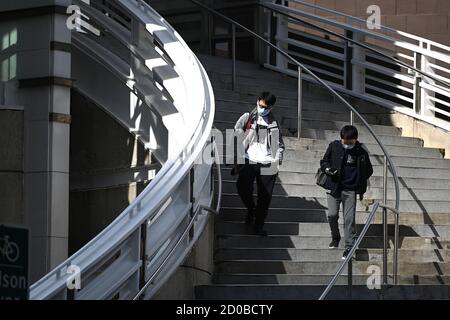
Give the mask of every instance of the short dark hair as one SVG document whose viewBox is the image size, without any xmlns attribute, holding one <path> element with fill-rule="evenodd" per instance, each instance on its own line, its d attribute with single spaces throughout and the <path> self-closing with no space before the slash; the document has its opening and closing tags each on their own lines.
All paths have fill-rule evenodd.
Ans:
<svg viewBox="0 0 450 320">
<path fill-rule="evenodd" d="M 277 100 L 275 95 L 269 92 L 265 91 L 261 93 L 258 100 L 264 100 L 268 105 L 269 106 L 273 106 L 276 102 Z"/>
<path fill-rule="evenodd" d="M 347 125 L 342 128 L 340 133 L 341 139 L 349 140 L 354 139 L 358 139 L 358 131 L 356 127 L 351 125 Z"/>
</svg>

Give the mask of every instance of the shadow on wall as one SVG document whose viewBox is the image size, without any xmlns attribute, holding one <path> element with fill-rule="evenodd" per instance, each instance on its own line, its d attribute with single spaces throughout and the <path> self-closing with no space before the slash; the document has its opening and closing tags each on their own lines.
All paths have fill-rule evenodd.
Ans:
<svg viewBox="0 0 450 320">
<path fill-rule="evenodd" d="M 124 128 L 92 102 L 84 97 L 77 90 L 72 90 L 71 101 L 72 113 L 70 161 L 70 190 L 69 213 L 70 217 L 69 230 L 69 254 L 72 254 L 93 238 L 117 217 L 135 198 L 148 184 L 147 180 L 135 183 L 130 183 L 116 177 L 118 173 L 129 172 L 131 168 L 148 166 L 152 161 L 148 151 Z"/>
</svg>

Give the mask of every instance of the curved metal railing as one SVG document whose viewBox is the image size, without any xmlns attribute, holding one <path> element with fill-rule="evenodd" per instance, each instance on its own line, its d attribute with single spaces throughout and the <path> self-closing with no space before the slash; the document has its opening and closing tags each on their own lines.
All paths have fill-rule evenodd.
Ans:
<svg viewBox="0 0 450 320">
<path fill-rule="evenodd" d="M 88 35 L 74 34 L 74 45 L 82 52 L 101 65 L 113 75 L 122 81 L 124 87 L 154 113 L 159 113 L 169 134 L 166 148 L 170 149 L 161 169 L 152 181 L 122 213 L 98 235 L 73 255 L 30 287 L 30 299 L 150 299 L 184 260 L 202 232 L 208 220 L 208 212 L 216 212 L 220 209 L 221 193 L 221 183 L 219 178 L 218 197 L 214 206 L 214 177 L 211 160 L 203 158 L 211 148 L 216 149 L 215 141 L 210 141 L 215 109 L 213 91 L 206 72 L 199 61 L 176 31 L 154 10 L 142 0 L 117 0 L 89 7 L 78 1 L 80 6 L 102 33 L 101 39 L 90 39 Z M 141 122 L 137 128 L 121 116 L 120 110 L 110 109 L 110 113 L 144 143 L 148 144 L 148 133 L 152 129 Z M 102 46 L 109 36 L 119 41 L 129 50 L 128 61 L 122 51 L 114 52 L 111 46 Z M 220 176 L 220 163 L 217 153 L 214 158 Z M 164 111 L 172 111 L 171 116 L 165 117 Z M 165 145 L 163 141 L 159 141 L 160 147 Z M 78 280 L 82 287 L 77 287 Z"/>
<path fill-rule="evenodd" d="M 384 169 L 383 178 L 384 182 L 383 195 L 383 203 L 376 202 L 374 205 L 361 234 L 359 235 L 358 240 L 352 248 L 352 252 L 354 253 L 369 227 L 379 206 L 383 208 L 383 227 L 384 233 L 383 264 L 383 276 L 387 283 L 387 210 L 390 209 L 396 213 L 395 224 L 394 263 L 394 282 L 397 282 L 397 274 L 399 223 L 398 215 L 400 204 L 400 196 L 399 181 L 395 166 L 392 161 L 384 145 L 365 119 L 362 116 L 346 99 L 308 68 L 289 54 L 261 36 L 230 18 L 196 0 L 187 0 L 202 8 L 209 13 L 221 18 L 232 25 L 232 55 L 233 63 L 232 70 L 233 88 L 234 90 L 236 73 L 235 64 L 235 45 L 236 27 L 245 31 L 260 41 L 268 47 L 271 48 L 297 66 L 298 70 L 299 88 L 299 105 L 301 105 L 301 90 L 302 72 L 304 71 L 312 77 L 317 82 L 322 85 L 341 101 L 342 101 L 351 112 L 350 120 L 353 124 L 353 115 L 357 116 L 373 137 L 381 149 L 384 154 Z M 394 208 L 387 206 L 387 173 L 388 167 L 393 177 L 395 197 Z M 322 299 L 326 296 L 345 267 L 351 260 L 350 254 L 338 270 L 321 298 Z M 301 119 L 299 119 L 299 138 L 300 136 L 300 123 Z"/>
</svg>

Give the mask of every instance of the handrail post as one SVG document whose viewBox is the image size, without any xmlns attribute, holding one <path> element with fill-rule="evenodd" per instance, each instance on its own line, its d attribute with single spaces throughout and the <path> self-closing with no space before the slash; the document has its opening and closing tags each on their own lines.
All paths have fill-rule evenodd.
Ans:
<svg viewBox="0 0 450 320">
<path fill-rule="evenodd" d="M 436 102 L 432 99 L 436 97 L 436 92 L 431 90 L 422 89 L 419 82 L 419 89 L 421 93 L 420 95 L 421 111 L 421 115 L 425 117 L 431 118 L 435 118 L 435 112 L 434 110 Z M 429 64 L 436 64 L 435 59 L 428 56 L 424 54 L 421 58 L 421 69 L 424 73 L 428 74 L 435 75 L 435 71 Z M 424 43 L 423 46 L 425 50 L 430 50 L 430 43 Z M 436 83 L 433 79 L 427 79 L 426 83 L 433 85 Z"/>
<path fill-rule="evenodd" d="M 421 75 L 417 72 L 415 72 L 414 83 L 414 110 L 416 114 L 421 114 L 422 100 L 422 91 L 421 87 L 422 75 Z M 418 69 L 421 69 L 422 61 L 422 54 L 418 53 L 419 52 L 414 52 L 414 67 Z"/>
<path fill-rule="evenodd" d="M 352 294 L 353 276 L 353 260 L 351 257 L 348 263 L 348 276 L 347 274 L 348 280 L 348 300 L 352 300 Z"/>
<path fill-rule="evenodd" d="M 298 122 L 297 127 L 298 131 L 297 132 L 297 137 L 299 140 L 301 136 L 302 124 L 302 97 L 302 69 L 299 65 L 298 70 L 298 113 L 297 118 Z"/>
<path fill-rule="evenodd" d="M 234 24 L 231 25 L 232 31 L 232 91 L 235 91 L 236 83 L 236 25 Z"/>
<path fill-rule="evenodd" d="M 194 192 L 195 174 L 195 170 L 193 166 L 190 170 L 189 179 L 189 196 L 191 204 L 190 214 L 190 218 L 193 219 L 195 215 L 195 210 L 194 206 L 196 199 L 195 201 Z M 194 237 L 194 228 L 192 227 L 189 231 L 189 240 L 192 240 Z"/>
<path fill-rule="evenodd" d="M 388 284 L 387 265 L 387 259 L 388 237 L 388 229 L 387 212 L 387 208 L 383 206 L 383 214 L 382 218 L 383 228 L 383 286 L 386 286 Z M 387 165 L 387 158 L 388 157 L 384 156 L 383 175 L 383 204 L 386 205 L 387 203 L 387 176 L 388 172 Z"/>
<path fill-rule="evenodd" d="M 143 288 L 145 285 L 146 281 L 147 261 L 148 261 L 147 256 L 147 250 L 146 246 L 147 240 L 148 220 L 145 220 L 143 224 L 142 223 L 140 233 L 141 249 L 140 256 L 142 263 L 140 272 L 139 283 L 139 289 Z M 144 298 L 140 295 L 140 299 Z"/>
<path fill-rule="evenodd" d="M 393 281 L 395 285 L 397 284 L 398 264 L 398 257 L 399 237 L 399 214 L 395 212 L 395 227 L 394 244 L 394 248 L 393 267 Z"/>
</svg>

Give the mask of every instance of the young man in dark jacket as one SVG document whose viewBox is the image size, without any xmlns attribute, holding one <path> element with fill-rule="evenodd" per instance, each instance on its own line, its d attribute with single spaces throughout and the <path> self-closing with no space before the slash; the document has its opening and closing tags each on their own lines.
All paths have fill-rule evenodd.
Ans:
<svg viewBox="0 0 450 320">
<path fill-rule="evenodd" d="M 358 132 L 355 126 L 346 125 L 341 129 L 341 140 L 336 140 L 329 144 L 324 156 L 320 163 L 322 170 L 331 177 L 332 183 L 332 188 L 327 194 L 328 209 L 327 215 L 331 231 L 332 240 L 328 248 L 337 248 L 341 239 L 338 222 L 340 202 L 343 206 L 345 249 L 342 259 L 346 258 L 356 239 L 355 223 L 356 203 L 356 195 L 359 194 L 361 200 L 367 189 L 367 181 L 373 173 L 373 168 L 371 164 L 369 154 L 358 140 Z"/>
</svg>

